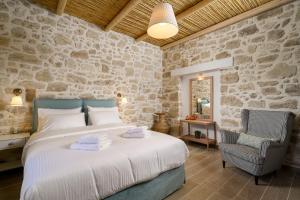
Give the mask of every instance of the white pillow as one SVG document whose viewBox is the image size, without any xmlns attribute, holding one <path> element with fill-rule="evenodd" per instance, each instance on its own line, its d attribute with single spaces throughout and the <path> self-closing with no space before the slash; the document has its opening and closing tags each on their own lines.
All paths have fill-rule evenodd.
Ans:
<svg viewBox="0 0 300 200">
<path fill-rule="evenodd" d="M 81 107 L 77 107 L 79 108 L 69 109 L 58 109 L 42 108 L 38 108 L 38 131 L 41 131 L 41 124 L 45 122 L 42 121 L 46 119 L 44 118 L 49 115 L 60 114 L 72 114 L 81 113 Z"/>
<path fill-rule="evenodd" d="M 92 125 L 101 125 L 115 123 L 122 123 L 122 121 L 119 116 L 119 114 L 118 112 L 110 111 L 96 111 L 92 112 L 89 112 L 89 118 Z"/>
<path fill-rule="evenodd" d="M 41 132 L 53 130 L 58 130 L 72 128 L 80 127 L 84 127 L 86 126 L 85 122 L 85 118 L 84 113 L 77 113 L 73 114 L 59 114 L 45 115 L 40 117 L 39 126 L 39 131 Z"/>
<path fill-rule="evenodd" d="M 118 107 L 95 107 L 87 106 L 89 112 L 100 111 L 109 111 L 118 112 Z"/>
<path fill-rule="evenodd" d="M 61 114 L 70 114 L 81 113 L 81 109 L 83 108 L 79 107 L 78 108 L 70 109 L 54 109 L 42 108 L 38 108 L 38 116 L 46 115 Z"/>
</svg>

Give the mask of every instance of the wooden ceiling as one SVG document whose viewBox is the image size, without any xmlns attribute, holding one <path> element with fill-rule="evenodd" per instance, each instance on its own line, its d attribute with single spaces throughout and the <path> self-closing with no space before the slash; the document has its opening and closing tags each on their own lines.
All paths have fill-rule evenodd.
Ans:
<svg viewBox="0 0 300 200">
<path fill-rule="evenodd" d="M 50 10 L 58 14 L 66 13 L 80 18 L 84 20 L 95 24 L 107 31 L 111 30 L 129 35 L 139 41 L 145 41 L 164 48 L 168 48 L 175 45 L 193 38 L 197 37 L 255 15 L 293 1 L 294 0 L 173 0 L 163 1 L 170 3 L 173 7 L 179 27 L 179 31 L 177 35 L 168 39 L 160 40 L 152 38 L 146 33 L 152 10 L 162 0 L 32 0 L 32 1 L 44 6 Z"/>
</svg>

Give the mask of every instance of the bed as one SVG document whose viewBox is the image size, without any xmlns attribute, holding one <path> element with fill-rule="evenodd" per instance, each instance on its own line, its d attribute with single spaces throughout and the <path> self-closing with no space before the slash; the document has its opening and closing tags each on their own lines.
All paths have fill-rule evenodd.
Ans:
<svg viewBox="0 0 300 200">
<path fill-rule="evenodd" d="M 185 179 L 184 168 L 184 163 L 188 154 L 187 146 L 180 140 L 174 137 L 164 134 L 151 131 L 151 137 L 139 139 L 127 139 L 119 136 L 134 126 L 121 123 L 116 124 L 97 126 L 91 126 L 61 130 L 49 131 L 42 134 L 34 133 L 29 140 L 24 148 L 22 160 L 24 167 L 24 177 L 21 192 L 20 199 L 28 200 L 43 199 L 43 200 L 64 199 L 80 200 L 87 199 L 123 200 L 127 199 L 134 200 L 154 200 L 163 199 L 183 185 Z M 37 130 L 38 108 L 70 109 L 82 106 L 82 111 L 86 113 L 86 121 L 88 121 L 87 106 L 100 107 L 112 107 L 116 105 L 114 99 L 102 100 L 89 100 L 73 99 L 65 100 L 41 99 L 34 101 L 33 108 L 33 131 Z M 105 133 L 112 141 L 112 145 L 108 148 L 98 151 L 76 151 L 69 148 L 70 144 L 83 135 L 96 133 L 98 134 Z"/>
</svg>

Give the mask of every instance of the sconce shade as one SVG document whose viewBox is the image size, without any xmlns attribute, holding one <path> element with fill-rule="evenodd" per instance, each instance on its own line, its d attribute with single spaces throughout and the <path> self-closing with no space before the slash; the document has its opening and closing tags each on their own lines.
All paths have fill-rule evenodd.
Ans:
<svg viewBox="0 0 300 200">
<path fill-rule="evenodd" d="M 122 104 L 124 104 L 128 103 L 127 98 L 125 97 L 123 97 L 121 101 Z"/>
<path fill-rule="evenodd" d="M 200 81 L 200 80 L 204 80 L 205 77 L 201 75 L 199 75 L 197 79 Z"/>
<path fill-rule="evenodd" d="M 178 27 L 177 23 L 172 6 L 168 3 L 161 3 L 154 7 L 150 20 L 147 32 L 149 36 L 150 36 L 157 39 L 164 39 L 169 38 L 177 34 L 178 32 Z"/>
<path fill-rule="evenodd" d="M 23 106 L 23 101 L 21 96 L 13 96 L 10 103 L 11 106 Z"/>
</svg>

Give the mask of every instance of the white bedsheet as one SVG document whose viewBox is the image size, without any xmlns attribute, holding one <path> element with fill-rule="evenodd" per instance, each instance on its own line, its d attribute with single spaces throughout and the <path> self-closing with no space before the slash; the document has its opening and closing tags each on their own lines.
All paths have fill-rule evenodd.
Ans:
<svg viewBox="0 0 300 200">
<path fill-rule="evenodd" d="M 147 138 L 133 138 L 127 139 L 119 136 L 133 126 L 121 124 L 108 125 L 110 126 L 76 128 L 67 130 L 45 132 L 33 134 L 25 147 L 23 153 L 24 177 L 22 186 L 20 200 L 86 200 L 101 199 L 113 194 L 138 183 L 152 179 L 161 173 L 179 166 L 184 163 L 188 154 L 188 150 L 184 142 L 174 137 L 155 132 L 151 132 L 151 137 Z M 72 150 L 68 147 L 84 134 L 107 134 L 112 143 L 110 147 L 100 151 L 90 151 Z"/>
</svg>

